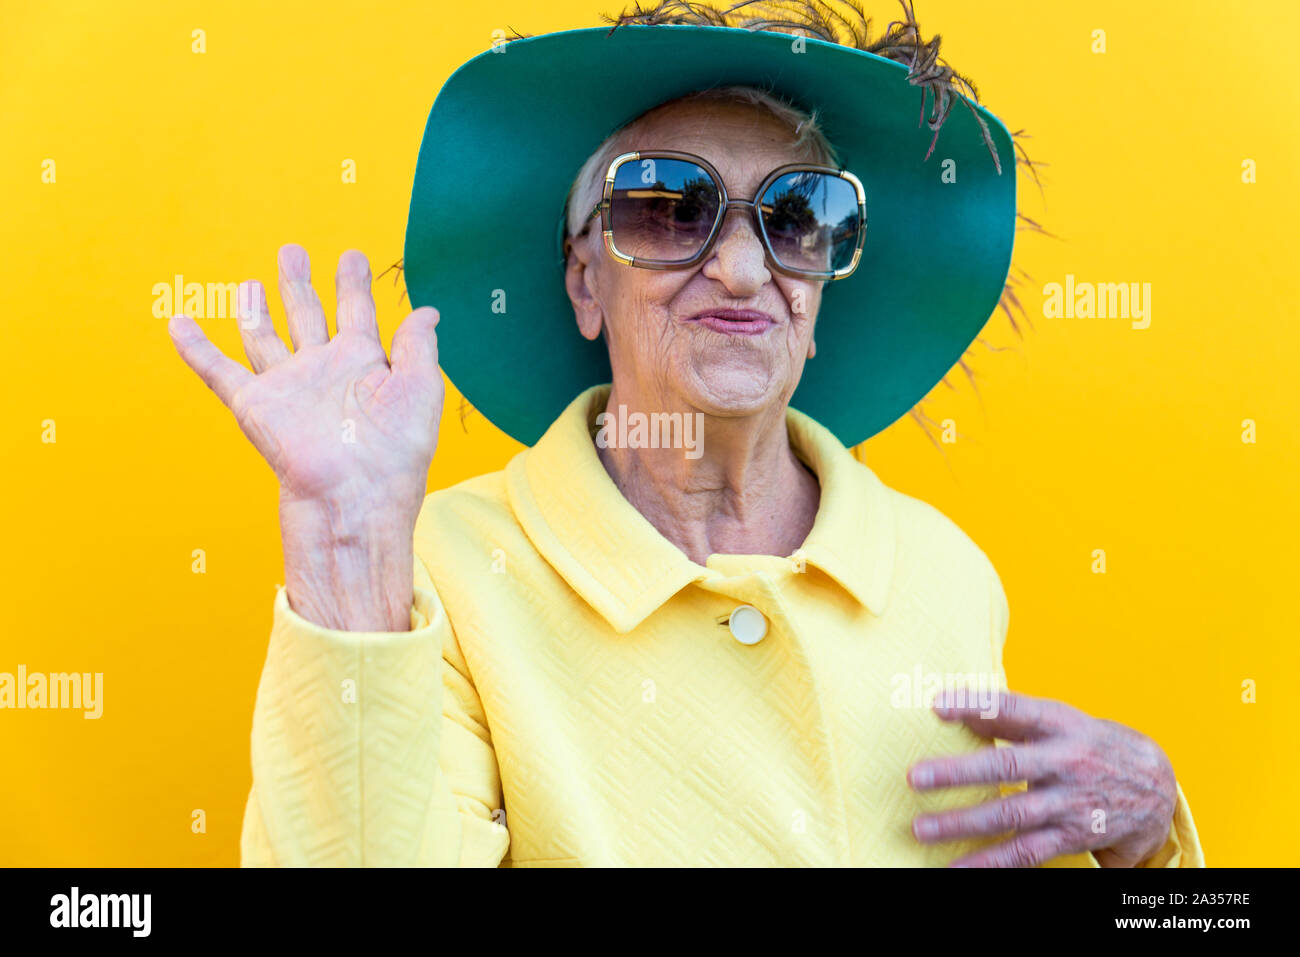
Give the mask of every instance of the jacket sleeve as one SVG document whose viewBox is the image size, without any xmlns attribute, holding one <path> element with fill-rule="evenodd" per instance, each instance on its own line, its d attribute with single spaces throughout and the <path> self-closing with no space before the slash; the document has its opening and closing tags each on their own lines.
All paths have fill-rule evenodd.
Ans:
<svg viewBox="0 0 1300 957">
<path fill-rule="evenodd" d="M 1136 866 L 1144 868 L 1179 867 L 1205 867 L 1203 852 L 1189 806 L 1180 784 L 1176 782 L 1177 800 L 1168 837 L 1163 846 Z M 990 564 L 991 582 L 993 660 L 996 674 L 1003 688 L 1007 687 L 1002 655 L 1009 627 L 1009 604 L 999 578 Z M 1046 863 L 1045 867 L 1101 867 L 1090 851 L 1077 854 L 1064 855 Z M 1000 786 L 1000 793 L 1004 795 L 1027 790 L 1026 781 Z M 1010 742 L 994 739 L 997 747 L 1009 746 Z"/>
<path fill-rule="evenodd" d="M 252 784 L 246 806 L 241 839 L 241 866 L 499 866 L 510 842 L 498 810 L 503 806 L 499 774 L 483 710 L 433 581 L 417 555 L 410 632 L 348 632 L 319 627 L 292 611 L 283 586 L 276 593 L 269 647 L 256 698 L 251 736 Z"/>
</svg>

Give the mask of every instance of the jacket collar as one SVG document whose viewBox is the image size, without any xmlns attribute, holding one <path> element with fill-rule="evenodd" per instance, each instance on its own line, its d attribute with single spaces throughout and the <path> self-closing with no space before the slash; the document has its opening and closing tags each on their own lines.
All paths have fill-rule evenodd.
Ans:
<svg viewBox="0 0 1300 957">
<path fill-rule="evenodd" d="M 507 489 L 513 512 L 536 549 L 579 595 L 619 633 L 627 633 L 689 583 L 723 576 L 717 570 L 695 563 L 667 539 L 625 499 L 601 464 L 594 445 L 595 416 L 606 407 L 610 385 L 590 387 L 575 399 L 534 446 L 518 454 L 506 467 Z M 793 449 L 818 477 L 822 494 L 813 529 L 797 554 L 830 577 L 876 616 L 884 615 L 895 558 L 895 519 L 888 490 L 866 466 L 858 462 L 830 431 L 802 413 L 788 409 L 787 424 Z"/>
</svg>

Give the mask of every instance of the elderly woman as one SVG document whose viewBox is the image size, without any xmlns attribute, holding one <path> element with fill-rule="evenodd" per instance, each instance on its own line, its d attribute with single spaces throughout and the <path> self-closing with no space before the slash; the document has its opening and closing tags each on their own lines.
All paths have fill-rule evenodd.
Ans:
<svg viewBox="0 0 1300 957">
<path fill-rule="evenodd" d="M 220 353 L 188 318 L 170 323 L 179 354 L 221 398 L 278 477 L 285 568 L 252 727 L 253 781 L 241 839 L 244 864 L 1173 866 L 1201 863 L 1195 829 L 1167 758 L 1144 735 L 1056 702 L 997 692 L 1009 609 L 996 573 L 979 548 L 936 509 L 885 486 L 846 449 L 903 415 L 948 370 L 987 319 L 1005 279 L 1014 221 L 1014 160 L 1006 128 L 978 107 L 954 115 L 942 157 L 955 158 L 956 186 L 923 160 L 928 134 L 914 130 L 917 90 L 898 63 L 831 40 L 715 25 L 644 23 L 518 39 L 463 66 L 443 89 L 430 116 L 414 184 L 405 265 L 413 303 L 386 356 L 379 339 L 367 260 L 347 251 L 336 268 L 337 332 L 331 337 L 302 247 L 280 249 L 279 281 L 293 352 L 276 335 L 260 285 L 244 284 L 240 331 L 253 372 Z M 424 497 L 443 404 L 439 345 L 450 378 L 496 424 L 531 445 L 501 470 Z M 990 678 L 986 694 L 935 702 L 911 678 L 940 673 Z M 914 248 L 922 224 L 939 248 Z"/>
</svg>

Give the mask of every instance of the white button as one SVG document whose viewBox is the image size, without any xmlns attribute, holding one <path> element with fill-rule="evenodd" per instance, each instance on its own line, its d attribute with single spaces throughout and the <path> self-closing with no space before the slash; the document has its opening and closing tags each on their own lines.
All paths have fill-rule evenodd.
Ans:
<svg viewBox="0 0 1300 957">
<path fill-rule="evenodd" d="M 767 623 L 761 612 L 756 608 L 750 605 L 740 605 L 730 614 L 728 624 L 732 635 L 743 644 L 752 645 L 762 640 L 767 630 Z"/>
</svg>

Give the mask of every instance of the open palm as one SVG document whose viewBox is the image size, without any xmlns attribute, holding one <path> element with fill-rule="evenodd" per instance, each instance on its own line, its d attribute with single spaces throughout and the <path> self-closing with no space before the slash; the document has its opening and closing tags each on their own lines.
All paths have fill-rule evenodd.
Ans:
<svg viewBox="0 0 1300 957">
<path fill-rule="evenodd" d="M 439 314 L 429 306 L 414 310 L 394 333 L 391 364 L 379 340 L 368 261 L 360 252 L 348 251 L 340 259 L 336 277 L 337 333 L 331 340 L 322 304 L 311 286 L 309 257 L 302 247 L 288 244 L 279 251 L 279 287 L 294 348 L 292 354 L 275 331 L 260 282 L 241 283 L 239 311 L 242 341 L 253 372 L 223 354 L 190 318 L 176 317 L 168 328 L 182 358 L 233 412 L 240 427 L 280 478 L 282 498 L 291 501 L 358 501 L 370 496 L 417 511 L 436 444 L 443 397 L 435 330 Z"/>
</svg>

